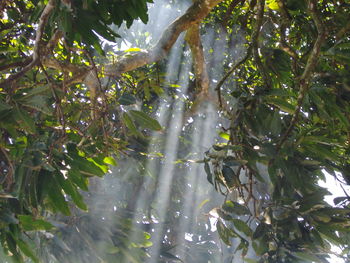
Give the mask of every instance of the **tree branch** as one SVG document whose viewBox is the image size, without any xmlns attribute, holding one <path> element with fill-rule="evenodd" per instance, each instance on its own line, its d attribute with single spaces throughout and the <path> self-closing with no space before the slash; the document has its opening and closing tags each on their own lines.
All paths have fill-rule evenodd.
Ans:
<svg viewBox="0 0 350 263">
<path fill-rule="evenodd" d="M 188 29 L 192 26 L 198 23 L 209 14 L 210 11 L 219 3 L 224 0 L 198 0 L 189 7 L 185 14 L 178 18 L 168 26 L 154 47 L 149 50 L 141 51 L 132 56 L 123 57 L 114 65 L 108 65 L 105 70 L 105 74 L 109 76 L 119 76 L 123 73 L 127 72 L 148 64 L 161 60 L 168 53 L 180 34 L 184 31 Z"/>
<path fill-rule="evenodd" d="M 207 95 L 209 91 L 209 78 L 206 66 L 203 49 L 202 43 L 200 38 L 199 25 L 200 24 L 196 24 L 189 28 L 186 33 L 185 39 L 189 45 L 192 53 L 193 63 L 194 68 L 195 72 L 197 88 L 200 88 L 199 93 L 202 93 L 203 95 Z"/>
</svg>

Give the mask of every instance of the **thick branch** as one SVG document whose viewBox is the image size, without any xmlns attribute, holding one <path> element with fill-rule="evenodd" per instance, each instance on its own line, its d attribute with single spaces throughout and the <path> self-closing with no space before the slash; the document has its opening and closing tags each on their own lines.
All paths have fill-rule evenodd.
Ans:
<svg viewBox="0 0 350 263">
<path fill-rule="evenodd" d="M 202 43 L 200 37 L 199 24 L 195 24 L 188 29 L 186 33 L 185 39 L 189 45 L 192 53 L 193 63 L 196 79 L 196 96 L 194 101 L 188 114 L 184 115 L 185 119 L 193 115 L 204 101 L 211 100 L 211 97 L 209 93 L 209 88 L 210 84 L 209 77 L 206 66 L 205 60 Z"/>
<path fill-rule="evenodd" d="M 189 7 L 185 14 L 178 18 L 168 26 L 155 46 L 149 50 L 139 52 L 132 56 L 124 57 L 121 60 L 117 61 L 116 65 L 111 65 L 107 66 L 106 71 L 106 75 L 113 76 L 119 76 L 123 73 L 130 71 L 145 65 L 151 63 L 158 61 L 164 57 L 168 53 L 180 34 L 182 32 L 188 29 L 195 24 L 199 23 L 203 19 L 207 16 L 210 11 L 219 3 L 224 0 L 198 0 Z"/>
<path fill-rule="evenodd" d="M 33 61 L 35 61 L 39 59 L 40 55 L 40 51 L 42 40 L 43 33 L 49 17 L 55 6 L 55 0 L 50 0 L 43 11 L 39 20 L 38 28 L 36 32 L 35 44 L 34 46 Z"/>
<path fill-rule="evenodd" d="M 208 94 L 209 90 L 209 78 L 206 66 L 205 60 L 202 43 L 200 37 L 199 28 L 199 24 L 196 24 L 189 28 L 186 33 L 185 39 L 189 45 L 192 53 L 193 63 L 194 68 L 195 72 L 197 88 L 200 88 L 199 93 L 202 93 L 203 95 Z"/>
</svg>

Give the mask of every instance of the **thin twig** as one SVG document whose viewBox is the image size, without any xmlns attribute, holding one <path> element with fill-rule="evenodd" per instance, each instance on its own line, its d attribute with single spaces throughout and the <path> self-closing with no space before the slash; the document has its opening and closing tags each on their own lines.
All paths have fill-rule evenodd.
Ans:
<svg viewBox="0 0 350 263">
<path fill-rule="evenodd" d="M 272 86 L 271 80 L 268 74 L 265 69 L 265 68 L 260 58 L 259 51 L 259 37 L 262 26 L 263 19 L 264 15 L 264 12 L 265 0 L 258 0 L 257 5 L 257 11 L 256 20 L 253 32 L 251 37 L 252 39 L 252 46 L 254 59 L 257 65 L 257 67 L 261 74 L 264 82 L 269 90 Z"/>
<path fill-rule="evenodd" d="M 245 62 L 249 57 L 251 53 L 251 46 L 249 46 L 244 57 L 234 65 L 231 68 L 218 83 L 215 89 L 217 92 L 218 99 L 219 103 L 219 107 L 222 108 L 223 106 L 223 104 L 221 94 L 221 88 L 222 86 L 230 75 L 238 68 L 243 64 L 245 63 Z"/>
<path fill-rule="evenodd" d="M 6 151 L 3 147 L 0 147 L 0 149 L 7 162 L 7 164 L 9 168 L 9 170 L 6 176 L 6 180 L 5 178 L 7 184 L 6 189 L 7 187 L 6 191 L 10 190 L 11 185 L 12 187 L 13 182 L 14 168 L 12 164 L 11 160 Z"/>
</svg>

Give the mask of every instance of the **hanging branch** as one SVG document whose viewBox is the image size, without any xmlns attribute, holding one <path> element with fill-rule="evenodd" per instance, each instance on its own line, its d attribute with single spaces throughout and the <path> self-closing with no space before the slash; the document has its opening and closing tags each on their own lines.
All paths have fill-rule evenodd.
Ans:
<svg viewBox="0 0 350 263">
<path fill-rule="evenodd" d="M 310 82 L 311 76 L 317 64 L 318 58 L 320 54 L 321 47 L 324 42 L 326 38 L 326 32 L 323 24 L 321 18 L 320 20 L 319 14 L 317 8 L 317 1 L 313 0 L 310 0 L 308 4 L 308 8 L 311 16 L 316 26 L 318 33 L 318 35 L 310 54 L 304 71 L 299 80 L 299 95 L 297 99 L 297 105 L 295 110 L 290 124 L 288 128 L 281 138 L 280 142 L 277 146 L 277 153 L 279 151 L 286 140 L 290 134 L 296 123 L 299 115 L 304 98 L 310 86 Z"/>
</svg>

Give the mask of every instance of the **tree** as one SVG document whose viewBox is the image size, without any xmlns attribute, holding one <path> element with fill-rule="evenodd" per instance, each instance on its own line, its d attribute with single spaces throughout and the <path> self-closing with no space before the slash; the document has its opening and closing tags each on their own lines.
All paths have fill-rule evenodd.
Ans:
<svg viewBox="0 0 350 263">
<path fill-rule="evenodd" d="M 345 1 L 261 0 L 252 1 L 196 0 L 187 10 L 166 28 L 154 46 L 145 50 L 132 48 L 125 54 L 117 54 L 112 48 L 106 53 L 101 46 L 101 38 L 121 43 L 112 25 L 121 25 L 124 20 L 129 27 L 137 17 L 147 23 L 147 1 L 33 1 L 6 0 L 1 3 L 1 80 L 0 84 L 1 172 L 1 245 L 19 263 L 26 256 L 39 261 L 25 241 L 27 231 L 52 230 L 53 225 L 44 220 L 51 213 L 70 214 L 70 203 L 83 210 L 87 209 L 80 190 L 88 191 L 88 178 L 95 176 L 102 177 L 115 162 L 113 158 L 133 147 L 135 153 L 143 153 L 149 145 L 150 130 L 159 131 L 163 128 L 153 117 L 160 103 L 156 103 L 162 92 L 172 94 L 166 89 L 167 81 L 161 77 L 166 68 L 160 60 L 165 59 L 181 33 L 185 32 L 185 40 L 191 51 L 193 64 L 190 70 L 195 77 L 186 102 L 187 113 L 184 118 L 193 117 L 197 110 L 207 102 L 214 103 L 229 125 L 222 124 L 220 135 L 224 141 L 213 145 L 202 161 L 209 182 L 226 197 L 224 204 L 216 209 L 216 224 L 219 235 L 227 246 L 232 246 L 232 240 L 239 240 L 234 252 L 241 251 L 242 256 L 255 253 L 258 259 L 246 258 L 247 262 L 327 262 L 332 245 L 341 247 L 344 260 L 349 258 L 349 196 L 346 191 L 330 205 L 323 200 L 328 191 L 318 185 L 318 181 L 324 179 L 326 170 L 344 186 L 350 184 L 349 135 L 349 37 L 350 25 L 347 20 L 350 6 Z M 211 30 L 228 39 L 230 48 L 243 51 L 241 56 L 233 56 L 231 52 L 223 53 L 221 62 L 225 73 L 215 72 L 216 67 L 206 62 L 215 48 L 202 43 L 203 34 Z M 141 108 L 137 110 L 126 107 L 141 101 Z M 132 206 L 135 200 L 129 200 L 128 205 Z M 148 255 L 140 253 L 140 260 Z M 236 41 L 240 36 L 244 42 Z"/>
</svg>

